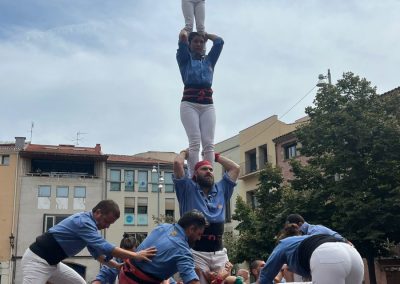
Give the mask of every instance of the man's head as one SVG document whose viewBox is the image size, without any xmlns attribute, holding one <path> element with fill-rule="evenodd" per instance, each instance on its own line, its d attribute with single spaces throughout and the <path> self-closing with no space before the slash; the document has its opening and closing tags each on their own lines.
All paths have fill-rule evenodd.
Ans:
<svg viewBox="0 0 400 284">
<path fill-rule="evenodd" d="M 193 180 L 197 182 L 200 186 L 200 187 L 211 188 L 214 184 L 214 177 L 212 164 L 209 161 L 205 160 L 197 163 L 196 164 L 194 169 Z"/>
<path fill-rule="evenodd" d="M 120 212 L 118 204 L 116 203 L 112 200 L 103 200 L 98 203 L 92 210 L 93 216 L 96 222 L 97 227 L 99 230 L 108 228 L 108 227 L 116 221 L 120 216 Z"/>
<path fill-rule="evenodd" d="M 263 260 L 254 260 L 251 264 L 250 266 L 250 270 L 253 275 L 255 278 L 257 280 L 260 274 L 261 269 L 264 267 L 265 263 Z"/>
<path fill-rule="evenodd" d="M 199 211 L 195 209 L 192 210 L 187 212 L 179 219 L 178 223 L 185 231 L 186 236 L 187 234 L 189 244 L 192 248 L 193 247 L 196 241 L 200 239 L 203 234 L 205 228 L 207 224 L 207 222 L 203 214 Z"/>
<path fill-rule="evenodd" d="M 203 54 L 204 50 L 205 39 L 204 35 L 201 34 L 197 32 L 191 32 L 188 38 L 190 51 L 200 55 Z"/>
<path fill-rule="evenodd" d="M 291 214 L 287 216 L 286 223 L 292 223 L 296 224 L 300 227 L 301 225 L 305 223 L 305 221 L 303 217 L 301 215 L 297 214 Z"/>
</svg>

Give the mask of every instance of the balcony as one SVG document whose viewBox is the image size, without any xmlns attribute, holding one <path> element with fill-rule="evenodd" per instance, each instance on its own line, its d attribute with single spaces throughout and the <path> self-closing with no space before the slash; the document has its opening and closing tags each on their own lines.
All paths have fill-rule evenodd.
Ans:
<svg viewBox="0 0 400 284">
<path fill-rule="evenodd" d="M 44 172 L 39 171 L 35 172 L 30 172 L 26 174 L 27 176 L 38 177 L 42 177 L 61 178 L 77 178 L 90 179 L 99 178 L 96 176 L 88 173 L 80 172 Z"/>
</svg>

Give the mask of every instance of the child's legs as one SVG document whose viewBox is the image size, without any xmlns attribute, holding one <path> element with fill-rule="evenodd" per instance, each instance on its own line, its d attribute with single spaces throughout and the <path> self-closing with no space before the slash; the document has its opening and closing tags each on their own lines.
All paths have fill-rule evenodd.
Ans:
<svg viewBox="0 0 400 284">
<path fill-rule="evenodd" d="M 202 33 L 206 32 L 205 31 L 205 0 L 197 0 L 195 4 L 194 2 L 194 18 L 195 16 L 196 26 L 197 32 Z"/>
<path fill-rule="evenodd" d="M 213 103 L 208 105 L 202 105 L 202 110 L 200 114 L 200 123 L 199 121 L 200 126 L 201 138 L 202 148 L 204 155 L 204 160 L 207 160 L 213 164 L 214 160 L 214 138 L 215 132 L 216 116 L 215 109 Z"/>
<path fill-rule="evenodd" d="M 199 118 L 199 111 L 196 107 L 198 104 L 187 102 L 181 102 L 180 109 L 180 113 L 181 121 L 185 129 L 189 142 L 189 149 L 188 162 L 189 176 L 193 175 L 193 171 L 196 163 L 199 161 L 200 143 L 201 135 L 200 131 Z"/>
<path fill-rule="evenodd" d="M 191 0 L 182 0 L 181 5 L 184 18 L 185 22 L 185 26 L 184 29 L 189 33 L 193 31 L 193 24 L 195 15 L 194 6 L 195 3 Z"/>
</svg>

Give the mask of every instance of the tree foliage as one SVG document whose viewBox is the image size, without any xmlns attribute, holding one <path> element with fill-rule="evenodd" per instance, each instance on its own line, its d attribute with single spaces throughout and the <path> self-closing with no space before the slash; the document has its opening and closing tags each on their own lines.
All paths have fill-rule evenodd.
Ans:
<svg viewBox="0 0 400 284">
<path fill-rule="evenodd" d="M 305 215 L 309 220 L 327 225 L 342 233 L 353 242 L 363 255 L 378 255 L 384 253 L 385 244 L 389 241 L 400 242 L 400 117 L 399 113 L 400 95 L 383 97 L 376 94 L 376 89 L 365 79 L 361 79 L 352 73 L 345 73 L 335 86 L 328 85 L 318 91 L 315 101 L 315 107 L 307 107 L 306 112 L 310 118 L 309 123 L 304 125 L 295 132 L 301 145 L 301 154 L 309 157 L 308 165 L 303 166 L 297 162 L 291 163 L 296 178 L 290 183 L 295 191 L 310 191 L 310 204 L 304 204 L 304 208 L 311 208 Z"/>
</svg>

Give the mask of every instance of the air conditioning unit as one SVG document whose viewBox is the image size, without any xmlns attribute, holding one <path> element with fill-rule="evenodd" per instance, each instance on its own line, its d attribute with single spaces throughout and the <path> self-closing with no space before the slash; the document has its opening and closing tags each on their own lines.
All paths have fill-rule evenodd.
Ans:
<svg viewBox="0 0 400 284">
<path fill-rule="evenodd" d="M 133 225 L 135 222 L 134 214 L 132 213 L 126 213 L 125 216 L 124 224 L 127 225 Z"/>
</svg>

